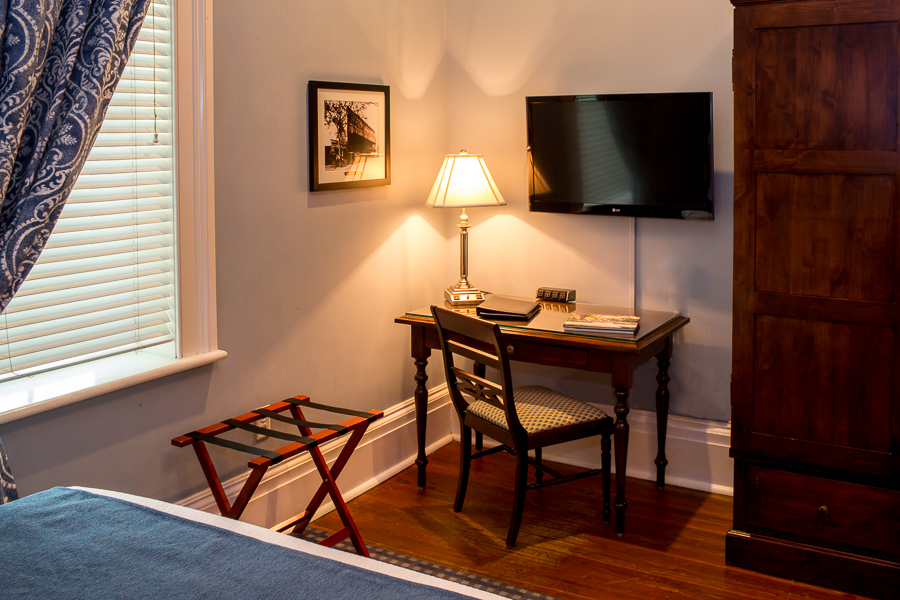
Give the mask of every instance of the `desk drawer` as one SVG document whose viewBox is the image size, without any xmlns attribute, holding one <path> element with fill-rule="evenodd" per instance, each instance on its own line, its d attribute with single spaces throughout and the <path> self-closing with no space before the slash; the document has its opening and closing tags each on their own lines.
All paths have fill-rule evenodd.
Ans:
<svg viewBox="0 0 900 600">
<path fill-rule="evenodd" d="M 868 486 L 837 481 L 751 466 L 748 470 L 746 514 L 749 527 L 774 530 L 840 545 L 848 545 L 900 556 L 900 492 Z"/>
<path fill-rule="evenodd" d="M 507 340 L 507 351 L 511 360 L 529 362 L 554 366 L 559 366 L 577 368 L 585 368 L 588 364 L 588 354 L 587 350 L 532 343 Z"/>
</svg>

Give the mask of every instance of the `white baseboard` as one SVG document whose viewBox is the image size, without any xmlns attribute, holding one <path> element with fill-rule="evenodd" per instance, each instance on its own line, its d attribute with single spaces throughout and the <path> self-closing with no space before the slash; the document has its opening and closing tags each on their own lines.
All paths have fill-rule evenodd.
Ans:
<svg viewBox="0 0 900 600">
<path fill-rule="evenodd" d="M 668 420 L 666 483 L 726 495 L 733 495 L 732 461 L 728 455 L 730 443 L 730 424 L 673 415 Z M 414 464 L 416 452 L 416 431 L 414 401 L 409 399 L 386 410 L 383 418 L 372 423 L 337 481 L 347 502 Z M 321 481 L 309 455 L 304 455 L 269 468 L 242 517 L 243 521 L 275 529 L 301 512 Z M 627 473 L 632 477 L 655 480 L 656 420 L 654 411 L 633 410 L 628 415 L 630 431 Z M 430 390 L 428 404 L 428 426 L 425 450 L 428 454 L 459 438 L 458 423 L 445 384 Z M 599 468 L 599 445 L 592 440 L 545 448 L 544 459 L 590 468 Z M 177 503 L 208 512 L 218 513 L 211 491 L 203 490 Z M 246 473 L 222 482 L 228 498 L 235 498 L 246 478 Z M 344 445 L 344 437 L 320 447 L 330 465 Z M 317 518 L 334 509 L 329 499 L 316 513 Z M 613 414 L 612 407 L 603 407 L 609 414 Z"/>
</svg>

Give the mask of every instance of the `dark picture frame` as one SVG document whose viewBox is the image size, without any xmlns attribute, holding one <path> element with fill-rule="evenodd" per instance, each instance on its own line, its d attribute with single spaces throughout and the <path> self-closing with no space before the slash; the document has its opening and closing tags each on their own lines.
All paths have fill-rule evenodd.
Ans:
<svg viewBox="0 0 900 600">
<path fill-rule="evenodd" d="M 390 86 L 380 85 L 309 81 L 308 88 L 309 171 L 309 191 L 324 191 L 389 185 L 391 181 L 390 154 Z"/>
</svg>

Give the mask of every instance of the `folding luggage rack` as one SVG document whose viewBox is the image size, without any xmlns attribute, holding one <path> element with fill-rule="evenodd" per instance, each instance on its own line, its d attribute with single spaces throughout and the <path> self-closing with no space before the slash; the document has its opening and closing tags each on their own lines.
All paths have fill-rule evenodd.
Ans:
<svg viewBox="0 0 900 600">
<path fill-rule="evenodd" d="M 330 547 L 349 537 L 357 553 L 365 557 L 369 554 L 336 484 L 337 479 L 371 422 L 383 417 L 383 412 L 375 410 L 365 412 L 310 402 L 310 398 L 301 395 L 263 407 L 172 439 L 171 443 L 178 447 L 193 446 L 209 486 L 222 516 L 238 520 L 269 467 L 304 452 L 309 452 L 321 478 L 322 482 L 304 511 L 279 530 L 284 531 L 293 526 L 292 534 L 301 535 L 328 493 L 345 527 L 318 543 Z M 205 444 L 211 444 L 255 455 L 248 463 L 250 473 L 232 505 L 227 497 Z M 234 429 L 238 429 L 291 442 L 273 451 L 228 440 L 218 436 Z M 318 423 L 305 420 L 301 407 L 351 416 L 339 424 Z M 319 446 L 347 434 L 351 436 L 329 469 Z M 251 424 L 264 418 L 297 426 L 301 436 Z M 290 410 L 291 417 L 281 414 Z M 313 428 L 322 430 L 312 434 Z"/>
</svg>

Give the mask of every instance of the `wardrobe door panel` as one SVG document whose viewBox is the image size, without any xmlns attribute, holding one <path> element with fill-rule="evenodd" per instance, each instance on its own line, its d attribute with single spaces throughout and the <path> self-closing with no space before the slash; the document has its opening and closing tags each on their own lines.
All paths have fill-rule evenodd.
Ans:
<svg viewBox="0 0 900 600">
<path fill-rule="evenodd" d="M 752 430 L 754 434 L 784 438 L 788 440 L 885 453 L 890 451 L 893 336 L 891 328 L 760 315 L 756 317 L 755 337 L 756 341 L 753 415 Z M 822 458 L 819 447 L 809 446 L 809 455 L 795 458 L 818 463 Z"/>
<path fill-rule="evenodd" d="M 895 209 L 897 194 L 895 177 L 854 175 L 800 175 L 785 173 L 760 173 L 757 178 L 757 198 L 755 232 L 755 291 L 762 292 L 881 302 L 893 302 L 895 258 Z"/>
<path fill-rule="evenodd" d="M 756 75 L 756 140 L 758 149 L 772 149 L 897 150 L 897 67 L 898 25 L 895 21 L 834 25 L 762 29 L 757 32 Z"/>
</svg>

